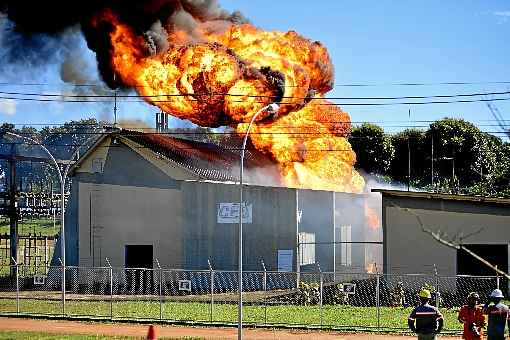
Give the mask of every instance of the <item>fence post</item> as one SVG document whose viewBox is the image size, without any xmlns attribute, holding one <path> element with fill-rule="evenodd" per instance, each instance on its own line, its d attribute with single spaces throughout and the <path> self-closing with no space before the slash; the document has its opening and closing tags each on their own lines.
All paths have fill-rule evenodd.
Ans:
<svg viewBox="0 0 510 340">
<path fill-rule="evenodd" d="M 318 262 L 317 263 L 317 267 L 319 272 L 320 280 L 320 294 L 319 298 L 320 310 L 320 326 L 322 329 L 323 325 L 323 275 L 322 271 Z"/>
<path fill-rule="evenodd" d="M 38 238 L 36 234 L 34 238 L 35 250 L 34 248 L 35 256 L 34 260 L 35 264 L 35 274 L 38 274 L 38 259 L 39 255 L 38 248 Z"/>
<path fill-rule="evenodd" d="M 440 308 L 441 298 L 439 283 L 439 278 L 436 264 L 434 264 L 434 271 L 436 290 L 436 308 Z"/>
<path fill-rule="evenodd" d="M 110 289 L 110 319 L 113 320 L 113 269 L 110 262 L 108 258 L 106 256 L 106 262 L 109 268 Z"/>
<path fill-rule="evenodd" d="M 378 271 L 377 265 L 375 265 L 376 275 L 376 293 L 377 321 L 377 328 L 379 332 L 380 330 L 380 275 Z"/>
<path fill-rule="evenodd" d="M 497 287 L 495 288 L 500 289 L 500 282 L 499 275 L 498 270 L 497 272 L 498 267 L 499 266 L 495 265 L 496 273 L 496 285 Z"/>
<path fill-rule="evenodd" d="M 48 273 L 49 268 L 48 267 L 48 239 L 46 235 L 44 238 L 44 255 L 45 271 L 45 275 L 49 274 Z"/>
<path fill-rule="evenodd" d="M 163 297 L 162 293 L 163 277 L 163 271 L 161 267 L 158 259 L 156 257 L 155 261 L 158 268 L 159 274 L 159 308 L 160 320 L 164 319 L 163 318 Z"/>
<path fill-rule="evenodd" d="M 13 258 L 12 259 L 15 266 L 16 285 L 16 313 L 18 314 L 20 313 L 19 296 L 19 270 L 17 261 Z"/>
<path fill-rule="evenodd" d="M 214 272 L 210 259 L 207 260 L 210 274 L 210 303 L 209 318 L 211 324 L 213 321 L 213 315 L 214 295 Z"/>
<path fill-rule="evenodd" d="M 62 315 L 65 316 L 65 304 L 66 300 L 65 293 L 65 267 L 60 257 L 59 260 L 59 261 L 61 265 L 62 274 L 61 278 L 62 298 Z"/>
<path fill-rule="evenodd" d="M 265 264 L 263 260 L 261 260 L 261 264 L 263 269 L 263 283 L 262 281 L 264 296 L 263 300 L 264 302 L 264 325 L 267 325 L 267 272 Z"/>
</svg>

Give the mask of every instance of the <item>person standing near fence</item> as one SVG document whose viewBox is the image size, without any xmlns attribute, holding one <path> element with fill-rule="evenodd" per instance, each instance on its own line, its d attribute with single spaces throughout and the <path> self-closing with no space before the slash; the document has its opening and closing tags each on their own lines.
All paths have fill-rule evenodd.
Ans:
<svg viewBox="0 0 510 340">
<path fill-rule="evenodd" d="M 416 333 L 419 340 L 435 340 L 442 329 L 443 325 L 443 317 L 439 310 L 435 307 L 430 305 L 429 303 L 432 297 L 430 291 L 426 289 L 422 289 L 419 293 L 420 305 L 414 308 L 408 319 L 408 325 L 411 330 Z"/>
<path fill-rule="evenodd" d="M 487 340 L 501 340 L 505 339 L 505 329 L 507 322 L 509 325 L 510 330 L 509 312 L 509 308 L 504 304 L 500 302 L 504 297 L 500 289 L 494 289 L 489 297 L 489 301 L 484 305 L 483 309 L 484 313 L 488 315 Z"/>
<path fill-rule="evenodd" d="M 483 313 L 482 307 L 477 305 L 480 300 L 479 294 L 475 292 L 471 292 L 467 298 L 467 304 L 461 307 L 460 311 L 459 309 L 458 320 L 464 325 L 463 330 L 463 339 L 470 340 L 481 340 L 483 336 L 483 328 L 485 325 L 485 317 Z"/>
</svg>

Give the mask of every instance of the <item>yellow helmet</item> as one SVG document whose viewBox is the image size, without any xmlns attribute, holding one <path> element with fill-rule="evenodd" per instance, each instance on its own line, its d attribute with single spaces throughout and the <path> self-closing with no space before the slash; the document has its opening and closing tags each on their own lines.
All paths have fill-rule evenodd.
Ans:
<svg viewBox="0 0 510 340">
<path fill-rule="evenodd" d="M 426 289 L 422 289 L 419 293 L 419 297 L 422 298 L 426 298 L 431 299 L 432 296 L 431 295 L 430 291 Z"/>
</svg>

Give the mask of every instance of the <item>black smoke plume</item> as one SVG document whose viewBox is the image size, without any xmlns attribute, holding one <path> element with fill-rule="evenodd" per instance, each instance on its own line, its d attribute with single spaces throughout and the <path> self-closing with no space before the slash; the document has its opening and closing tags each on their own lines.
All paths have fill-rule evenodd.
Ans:
<svg viewBox="0 0 510 340">
<path fill-rule="evenodd" d="M 243 23 L 248 21 L 240 12 L 230 13 L 220 8 L 217 0 L 77 0 L 0 0 L 0 19 L 7 20 L 7 25 L 0 25 L 0 39 L 3 51 L 0 55 L 0 61 L 4 64 L 24 62 L 28 66 L 45 62 L 61 52 L 61 48 L 72 51 L 72 46 L 60 46 L 73 43 L 65 37 L 75 30 L 81 30 L 86 40 L 88 47 L 96 53 L 98 68 L 101 76 L 108 86 L 115 88 L 123 85 L 116 82 L 110 63 L 111 46 L 109 36 L 112 27 L 105 23 L 93 24 L 94 18 L 107 10 L 114 12 L 122 22 L 128 25 L 140 36 L 144 36 L 147 43 L 147 53 L 160 53 L 168 48 L 168 36 L 175 28 L 192 33 L 195 26 L 200 22 L 224 22 Z M 72 70 L 73 64 L 65 58 L 66 63 L 62 67 L 62 80 L 66 82 L 70 78 L 82 77 L 79 70 Z M 72 55 L 71 51 L 66 55 Z"/>
</svg>

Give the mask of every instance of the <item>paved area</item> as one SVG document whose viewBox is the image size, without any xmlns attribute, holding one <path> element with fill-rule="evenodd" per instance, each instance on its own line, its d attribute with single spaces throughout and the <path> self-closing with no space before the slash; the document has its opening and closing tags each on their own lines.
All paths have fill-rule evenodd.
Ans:
<svg viewBox="0 0 510 340">
<path fill-rule="evenodd" d="M 78 334 L 122 336 L 131 336 L 143 339 L 145 338 L 149 326 L 144 324 L 111 323 L 98 323 L 74 321 L 30 319 L 0 317 L 0 331 L 31 331 L 38 332 L 42 331 L 57 334 Z M 321 340 L 352 340 L 356 339 L 377 340 L 397 340 L 413 339 L 413 337 L 406 336 L 392 335 L 350 334 L 345 334 L 334 332 L 302 331 L 295 330 L 246 329 L 244 339 L 249 340 L 276 339 L 289 340 L 299 340 L 297 339 L 310 340 L 314 339 Z M 207 339 L 237 339 L 237 329 L 233 328 L 221 328 L 189 327 L 157 325 L 156 330 L 158 337 L 169 337 L 173 338 L 192 337 Z"/>
</svg>

